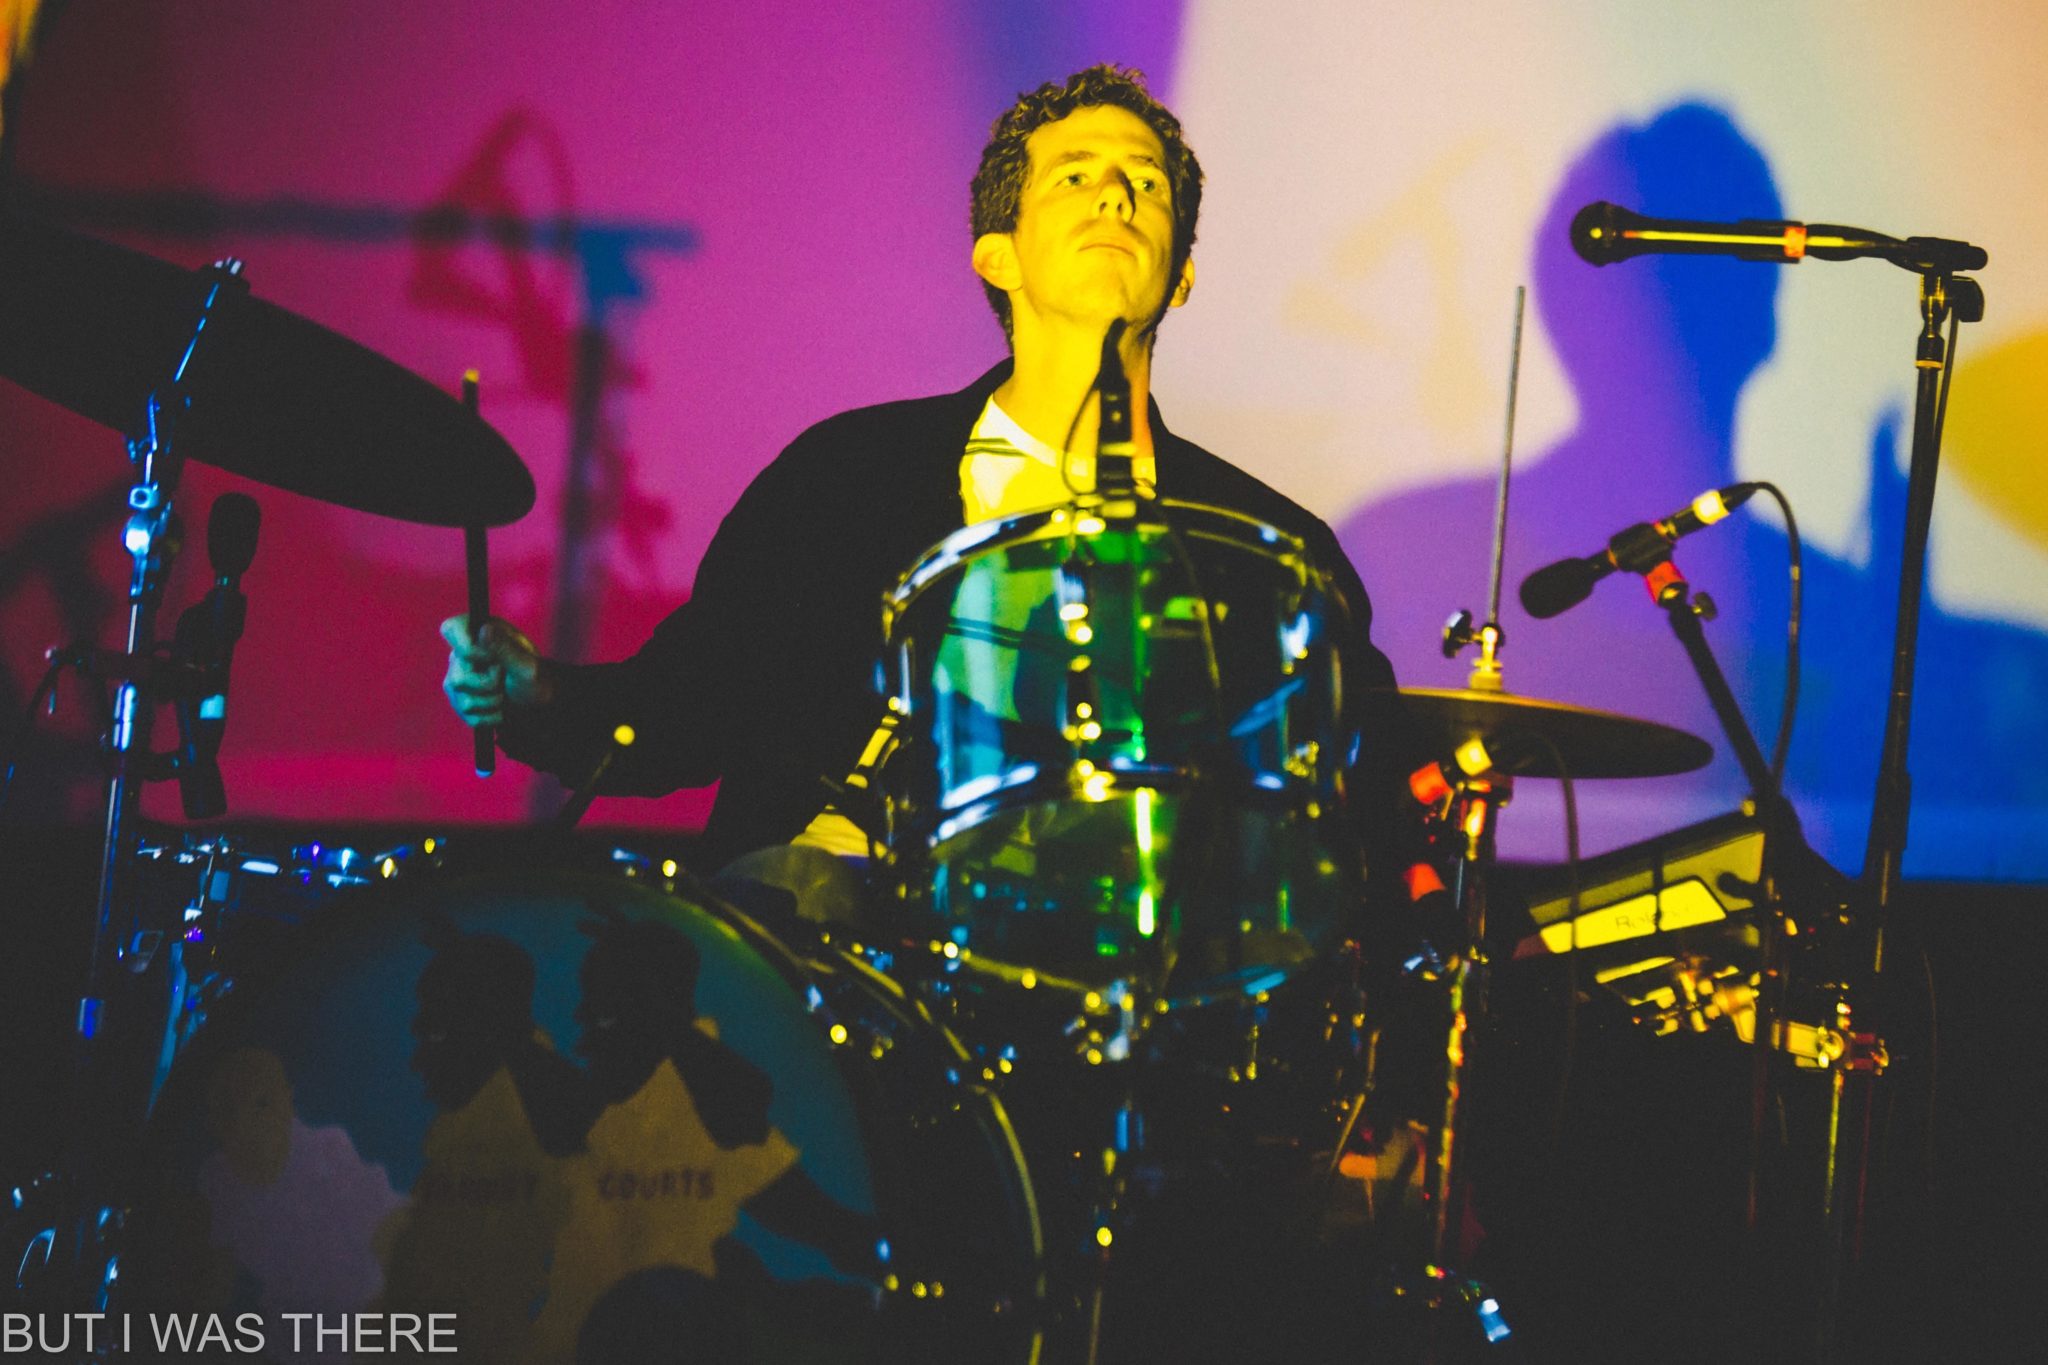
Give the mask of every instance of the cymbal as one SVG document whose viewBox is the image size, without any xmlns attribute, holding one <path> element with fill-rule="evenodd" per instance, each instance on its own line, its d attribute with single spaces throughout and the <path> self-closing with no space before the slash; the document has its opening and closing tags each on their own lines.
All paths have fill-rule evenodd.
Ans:
<svg viewBox="0 0 2048 1365">
<path fill-rule="evenodd" d="M 536 499 L 533 478 L 504 438 L 450 394 L 366 347 L 237 287 L 221 290 L 186 375 L 190 409 L 177 424 L 174 449 L 185 457 L 343 507 L 434 525 L 505 525 L 525 515 Z M 148 395 L 165 385 L 190 339 L 211 277 L 148 256 L 23 217 L 0 219 L 0 376 L 107 427 L 129 433 L 140 425 Z"/>
<path fill-rule="evenodd" d="M 1474 736 L 1486 741 L 1499 767 L 1514 775 L 1557 777 L 1556 763 L 1549 749 L 1539 743 L 1502 743 L 1515 737 L 1542 736 L 1557 748 L 1572 779 L 1663 776 L 1693 771 L 1711 761 L 1713 746 L 1688 731 L 1619 714 L 1503 692 L 1429 688 L 1403 688 L 1397 691 L 1410 722 L 1445 753 Z"/>
</svg>

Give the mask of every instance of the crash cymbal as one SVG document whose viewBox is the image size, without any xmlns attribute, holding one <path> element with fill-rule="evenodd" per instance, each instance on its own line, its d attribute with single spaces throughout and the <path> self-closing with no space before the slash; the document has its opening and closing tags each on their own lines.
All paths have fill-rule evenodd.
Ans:
<svg viewBox="0 0 2048 1365">
<path fill-rule="evenodd" d="M 1696 770 L 1711 760 L 1713 747 L 1690 732 L 1614 713 L 1508 693 L 1436 688 L 1402 688 L 1398 693 L 1411 724 L 1440 751 L 1448 752 L 1474 736 L 1485 740 L 1499 767 L 1515 775 L 1554 777 L 1556 765 L 1549 748 L 1528 738 L 1541 735 L 1556 747 L 1573 779 L 1664 776 Z"/>
<path fill-rule="evenodd" d="M 501 435 L 443 390 L 368 348 L 238 288 L 222 290 L 186 376 L 191 408 L 176 427 L 175 448 L 184 457 L 344 507 L 434 525 L 505 525 L 530 511 L 536 494 L 531 474 Z M 105 426 L 128 433 L 138 427 L 148 395 L 164 385 L 184 351 L 212 277 L 30 219 L 0 220 L 0 376 Z"/>
</svg>

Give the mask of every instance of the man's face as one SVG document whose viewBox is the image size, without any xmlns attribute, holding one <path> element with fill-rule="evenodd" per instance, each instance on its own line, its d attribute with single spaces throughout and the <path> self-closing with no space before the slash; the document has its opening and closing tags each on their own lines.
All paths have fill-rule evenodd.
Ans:
<svg viewBox="0 0 2048 1365">
<path fill-rule="evenodd" d="M 1170 285 L 1177 305 L 1185 296 L 1193 272 L 1185 269 L 1182 280 L 1169 282 L 1174 224 L 1171 185 L 1160 140 L 1143 120 L 1121 107 L 1086 107 L 1032 132 L 1026 144 L 1029 166 L 1015 229 L 1008 234 L 987 234 L 976 242 L 973 263 L 986 280 L 1010 295 L 1019 328 L 1058 318 L 1097 330 L 1119 317 L 1136 326 L 1148 324 L 1167 306 Z"/>
</svg>

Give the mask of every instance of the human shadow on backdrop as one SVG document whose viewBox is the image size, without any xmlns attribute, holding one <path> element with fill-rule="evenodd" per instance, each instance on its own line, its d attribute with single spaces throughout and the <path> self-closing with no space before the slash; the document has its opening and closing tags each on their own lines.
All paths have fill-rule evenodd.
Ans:
<svg viewBox="0 0 2048 1365">
<path fill-rule="evenodd" d="M 1533 249 L 1533 298 L 1577 396 L 1578 425 L 1553 447 L 1518 459 L 1512 490 L 1502 618 L 1508 686 L 1526 694 L 1630 713 L 1682 726 L 1716 743 L 1717 760 L 1700 774 L 1648 783 L 1612 784 L 1582 794 L 1591 849 L 1647 837 L 1736 806 L 1746 788 L 1696 679 L 1662 615 L 1632 583 L 1603 583 L 1588 601 L 1552 621 L 1534 621 L 1511 599 L 1519 578 L 1556 558 L 1590 552 L 1621 527 L 1667 514 L 1706 489 L 1736 482 L 1735 429 L 1740 392 L 1775 349 L 1777 267 L 1716 257 L 1651 256 L 1597 270 L 1573 255 L 1566 225 L 1583 204 L 1606 199 L 1657 216 L 1718 220 L 1785 216 L 1767 162 L 1725 111 L 1691 102 L 1604 133 L 1571 165 L 1548 206 Z M 2020 879 L 2048 875 L 2048 719 L 2030 699 L 2048 693 L 2048 633 L 1959 613 L 1930 595 L 1922 607 L 1911 755 L 1915 810 L 1906 867 L 1914 876 Z M 1806 547 L 1801 696 L 1786 783 L 1817 849 L 1847 873 L 1860 869 L 1888 694 L 1905 493 L 1906 412 L 1892 407 L 1875 416 L 1867 453 L 1869 561 L 1861 565 Z M 1453 608 L 1482 608 L 1495 488 L 1490 476 L 1432 485 L 1383 499 L 1342 523 L 1340 538 L 1375 595 L 1375 633 L 1409 685 L 1448 685 L 1462 668 L 1418 665 Z M 1768 753 L 1782 700 L 1788 596 L 1785 534 L 1761 498 L 1728 522 L 1679 546 L 1677 563 L 1721 608 L 1708 636 Z M 1562 845 L 1540 803 L 1525 801 L 1510 852 L 1546 856 Z M 1838 288 L 1891 288 L 1899 294 L 1901 385 L 1916 317 L 1908 278 L 1833 280 Z M 1762 477 L 1823 453 L 1788 447 L 1744 463 L 1744 473 Z"/>
</svg>

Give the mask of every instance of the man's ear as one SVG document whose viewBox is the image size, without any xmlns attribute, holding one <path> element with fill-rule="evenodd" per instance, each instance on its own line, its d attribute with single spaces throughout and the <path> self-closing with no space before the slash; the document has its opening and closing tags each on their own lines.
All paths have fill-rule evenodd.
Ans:
<svg viewBox="0 0 2048 1365">
<path fill-rule="evenodd" d="M 977 275 L 990 286 L 1004 293 L 1012 293 L 1021 287 L 1021 274 L 1011 234 L 992 232 L 976 238 L 971 257 L 972 265 Z"/>
<path fill-rule="evenodd" d="M 1168 302 L 1168 307 L 1181 307 L 1187 302 L 1195 282 L 1195 268 L 1192 255 L 1184 263 L 1178 280 Z"/>
</svg>

